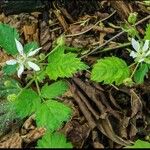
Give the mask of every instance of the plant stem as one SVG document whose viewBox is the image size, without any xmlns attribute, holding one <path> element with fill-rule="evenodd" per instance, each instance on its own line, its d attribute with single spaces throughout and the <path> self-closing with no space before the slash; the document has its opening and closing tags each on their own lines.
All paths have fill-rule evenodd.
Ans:
<svg viewBox="0 0 150 150">
<path fill-rule="evenodd" d="M 137 63 L 136 66 L 133 71 L 130 77 L 131 78 L 132 78 L 138 67 L 140 63 Z"/>
<path fill-rule="evenodd" d="M 45 59 L 40 60 L 39 63 L 46 59 L 49 55 L 55 51 L 60 45 L 58 45 L 43 58 Z"/>
<path fill-rule="evenodd" d="M 35 81 L 35 82 L 39 96 L 41 96 L 40 88 L 38 82 L 36 78 Z"/>
<path fill-rule="evenodd" d="M 122 31 L 120 32 L 107 41 L 101 45 L 92 50 L 88 53 L 81 56 L 80 58 L 82 58 L 87 57 L 87 56 L 92 54 L 95 53 L 95 52 L 103 47 L 116 38 L 120 36 L 126 32 L 124 31 Z M 135 26 L 139 25 L 140 24 L 149 19 L 150 19 L 150 15 L 147 16 L 136 23 Z"/>
<path fill-rule="evenodd" d="M 26 89 L 33 83 L 34 79 L 35 78 L 31 79 L 25 87 L 21 89 L 17 96 L 20 95 L 21 92 L 25 89 Z"/>
<path fill-rule="evenodd" d="M 110 48 L 107 48 L 100 51 L 98 52 L 102 52 L 111 51 L 112 50 L 121 48 L 131 45 L 131 43 L 125 43 L 123 44 L 122 44 L 118 46 Z M 97 52 L 93 53 L 96 54 L 96 53 Z"/>
</svg>

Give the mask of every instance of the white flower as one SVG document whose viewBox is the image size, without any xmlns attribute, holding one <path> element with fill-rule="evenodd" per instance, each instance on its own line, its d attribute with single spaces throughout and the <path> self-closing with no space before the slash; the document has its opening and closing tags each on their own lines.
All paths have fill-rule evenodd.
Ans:
<svg viewBox="0 0 150 150">
<path fill-rule="evenodd" d="M 16 39 L 15 40 L 17 49 L 19 53 L 19 55 L 15 58 L 17 59 L 13 59 L 6 61 L 7 66 L 8 65 L 13 65 L 17 64 L 19 65 L 17 73 L 18 77 L 19 77 L 19 79 L 24 71 L 25 66 L 27 69 L 32 69 L 36 71 L 39 71 L 40 69 L 38 65 L 32 62 L 33 61 L 37 59 L 30 57 L 33 56 L 37 53 L 38 53 L 41 48 L 41 47 L 29 52 L 29 53 L 26 54 L 24 53 L 22 44 Z"/>
<path fill-rule="evenodd" d="M 143 46 L 139 45 L 141 44 L 133 38 L 132 37 L 132 42 L 131 40 L 132 45 L 135 50 L 136 51 L 131 51 L 130 56 L 131 56 L 136 59 L 134 60 L 138 62 L 139 62 L 139 63 L 144 61 L 145 59 L 146 58 L 150 56 L 150 55 L 149 40 L 146 40 Z"/>
</svg>

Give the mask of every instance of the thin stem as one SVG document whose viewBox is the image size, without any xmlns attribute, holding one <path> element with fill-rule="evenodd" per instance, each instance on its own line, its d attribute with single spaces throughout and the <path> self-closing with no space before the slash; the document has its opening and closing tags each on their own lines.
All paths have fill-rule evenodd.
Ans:
<svg viewBox="0 0 150 150">
<path fill-rule="evenodd" d="M 55 51 L 60 45 L 57 45 L 54 49 L 47 54 L 43 59 L 39 61 L 39 63 L 46 59 L 49 55 Z"/>
<path fill-rule="evenodd" d="M 130 77 L 131 78 L 132 78 L 136 71 L 140 63 L 137 63 L 136 66 L 133 71 Z"/>
<path fill-rule="evenodd" d="M 130 68 L 136 64 L 136 62 L 132 63 L 129 67 Z"/>
<path fill-rule="evenodd" d="M 65 37 L 69 37 L 78 36 L 86 33 L 92 29 L 93 29 L 93 27 L 97 25 L 101 22 L 105 21 L 106 20 L 112 16 L 117 12 L 115 10 L 114 12 L 105 18 L 100 20 L 95 24 L 85 31 L 79 33 L 67 35 L 65 35 Z"/>
<path fill-rule="evenodd" d="M 101 52 L 111 51 L 112 50 L 121 48 L 131 45 L 131 43 L 126 43 L 122 44 L 118 46 L 110 48 L 107 48 L 100 51 Z M 96 54 L 98 52 L 93 53 Z"/>
<path fill-rule="evenodd" d="M 26 89 L 33 83 L 34 79 L 35 78 L 31 79 L 25 87 L 21 89 L 17 96 L 19 96 L 22 91 Z"/>
<path fill-rule="evenodd" d="M 40 88 L 38 82 L 36 78 L 35 81 L 35 82 L 39 96 L 41 96 Z"/>
<path fill-rule="evenodd" d="M 125 31 L 122 31 L 120 32 L 107 41 L 101 45 L 92 50 L 88 53 L 81 56 L 81 58 L 87 57 L 88 55 L 92 54 L 98 50 L 99 49 L 103 47 L 116 38 L 125 33 Z M 135 24 L 135 26 L 139 25 L 140 24 L 149 19 L 150 19 L 150 15 L 148 15 L 148 16 L 142 19 Z"/>
</svg>

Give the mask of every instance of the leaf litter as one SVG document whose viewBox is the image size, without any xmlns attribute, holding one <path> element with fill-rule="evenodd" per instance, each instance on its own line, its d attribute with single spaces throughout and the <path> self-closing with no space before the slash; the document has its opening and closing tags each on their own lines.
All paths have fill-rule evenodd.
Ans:
<svg viewBox="0 0 150 150">
<path fill-rule="evenodd" d="M 149 118 L 150 110 L 148 106 L 150 102 L 149 97 L 149 77 L 144 84 L 133 88 L 129 88 L 122 86 L 116 88 L 112 86 L 108 86 L 94 83 L 89 80 L 89 73 L 82 72 L 77 74 L 72 78 L 68 80 L 70 87 L 70 89 L 60 100 L 72 107 L 74 111 L 71 120 L 63 126 L 60 132 L 63 132 L 73 144 L 77 148 L 87 148 L 91 147 L 98 148 L 118 148 L 132 144 L 132 141 L 138 138 L 143 138 L 150 135 L 150 123 Z M 76 47 L 80 56 L 85 55 L 84 59 L 88 64 L 92 65 L 98 58 L 106 55 L 106 52 L 95 55 L 87 55 L 90 51 L 104 44 L 111 38 L 113 38 L 119 32 L 117 25 L 125 20 L 132 11 L 137 11 L 141 17 L 146 16 L 149 12 L 143 5 L 137 2 L 121 1 L 101 1 L 95 0 L 90 2 L 88 1 L 74 0 L 68 3 L 66 0 L 61 1 L 55 0 L 50 5 L 51 7 L 43 11 L 43 7 L 39 5 L 39 7 L 42 7 L 40 11 L 36 11 L 12 13 L 6 10 L 4 5 L 2 8 L 2 12 L 0 15 L 0 22 L 6 23 L 16 28 L 20 31 L 22 39 L 22 44 L 33 40 L 38 42 L 42 46 L 44 51 L 48 51 L 52 48 L 52 44 L 61 34 L 65 32 L 66 38 L 66 42 L 68 46 Z M 0 148 L 12 148 L 35 147 L 35 142 L 45 134 L 45 128 L 37 128 L 34 120 L 34 116 L 32 116 L 23 121 L 20 121 L 15 124 L 13 118 L 8 118 L 10 124 L 6 130 L 1 131 L 0 142 Z M 106 44 L 110 49 L 118 45 L 118 43 L 124 42 L 124 35 L 123 35 Z M 0 52 L 0 64 L 4 62 L 10 57 L 1 51 Z M 110 52 L 121 56 L 120 49 L 114 49 L 114 51 Z M 0 107 L 6 104 L 1 97 L 0 102 Z M 142 34 L 143 25 L 139 25 L 138 28 Z M 1 119 L 4 113 L 8 114 L 9 110 L 5 112 L 0 113 L 0 117 Z M 125 54 L 121 55 L 127 59 Z M 140 9 L 136 9 L 135 5 Z"/>
</svg>

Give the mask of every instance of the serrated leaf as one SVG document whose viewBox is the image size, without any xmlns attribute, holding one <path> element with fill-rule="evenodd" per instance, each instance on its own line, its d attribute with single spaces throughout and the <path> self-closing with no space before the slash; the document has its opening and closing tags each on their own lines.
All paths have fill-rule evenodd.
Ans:
<svg viewBox="0 0 150 150">
<path fill-rule="evenodd" d="M 49 75 L 50 79 L 56 80 L 57 78 L 62 77 L 62 78 L 67 77 L 67 78 L 72 76 L 72 75 L 78 71 L 84 70 L 87 69 L 87 65 L 86 65 L 82 62 L 81 61 L 77 56 L 76 54 L 70 53 L 65 54 L 64 51 L 65 51 L 65 47 L 63 46 L 58 46 L 58 48 L 52 53 L 50 55 L 48 59 L 49 64 L 48 65 L 46 69 L 47 74 Z"/>
<path fill-rule="evenodd" d="M 141 64 L 137 70 L 136 71 L 134 75 L 134 81 L 139 84 L 140 84 L 144 82 L 144 78 L 146 74 L 147 74 L 149 69 L 148 70 L 148 65 L 146 64 Z"/>
<path fill-rule="evenodd" d="M 121 59 L 113 56 L 114 57 L 106 57 L 103 59 L 98 60 L 98 62 L 94 65 L 92 70 L 91 77 L 92 80 L 98 82 L 102 82 L 103 80 L 104 84 L 112 84 L 114 81 L 116 85 L 118 85 L 122 84 L 125 79 L 129 77 L 130 73 L 129 74 L 129 69 L 127 65 L 124 60 Z"/>
<path fill-rule="evenodd" d="M 36 42 L 31 42 L 26 44 L 25 44 L 24 48 L 24 52 L 27 53 L 34 50 L 38 48 L 38 43 Z"/>
<path fill-rule="evenodd" d="M 46 133 L 42 138 L 40 141 L 39 139 L 37 144 L 39 149 L 40 148 L 72 148 L 72 144 L 68 142 L 67 141 L 66 137 L 62 134 L 58 133 L 52 133 L 54 134 L 50 133 Z"/>
<path fill-rule="evenodd" d="M 144 38 L 146 40 L 150 40 L 150 24 L 147 24 L 147 25 Z"/>
<path fill-rule="evenodd" d="M 66 92 L 68 88 L 68 86 L 66 82 L 62 81 L 58 81 L 48 86 L 47 84 L 42 87 L 41 91 L 42 97 L 50 99 L 55 98 L 58 96 L 60 96 Z"/>
<path fill-rule="evenodd" d="M 54 100 L 48 100 L 41 104 L 41 105 L 36 112 L 36 122 L 39 127 L 44 127 L 52 132 L 61 127 L 61 126 L 63 122 L 68 120 L 71 114 L 71 109 L 63 104 L 63 103 L 58 102 Z"/>
<path fill-rule="evenodd" d="M 14 103 L 14 105 L 16 112 L 17 113 L 19 117 L 23 118 L 30 115 L 38 109 L 39 109 L 41 100 L 40 101 L 40 97 L 39 97 L 36 92 L 31 89 L 24 89 L 19 95 Z"/>
<path fill-rule="evenodd" d="M 145 141 L 139 140 L 139 139 L 133 144 L 135 145 L 130 146 L 125 147 L 127 148 L 150 148 L 150 143 Z"/>
<path fill-rule="evenodd" d="M 17 68 L 17 67 L 16 63 L 15 65 L 5 65 L 3 68 L 4 75 L 12 75 L 16 72 Z"/>
<path fill-rule="evenodd" d="M 16 29 L 9 26 L 10 25 L 0 23 L 0 37 L 1 35 L 0 40 L 0 45 L 4 50 L 5 51 L 9 54 L 14 55 L 18 53 L 16 46 L 15 39 L 16 37 L 17 41 L 19 39 L 19 35 Z"/>
</svg>

